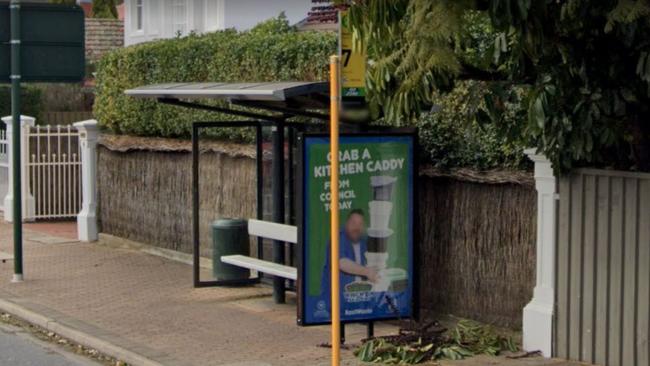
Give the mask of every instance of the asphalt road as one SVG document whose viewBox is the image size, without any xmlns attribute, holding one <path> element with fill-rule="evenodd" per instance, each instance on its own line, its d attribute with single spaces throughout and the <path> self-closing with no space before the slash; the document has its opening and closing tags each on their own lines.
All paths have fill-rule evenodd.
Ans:
<svg viewBox="0 0 650 366">
<path fill-rule="evenodd" d="M 48 343 L 35 338 L 21 328 L 0 324 L 0 365 L 25 366 L 97 366 L 98 364 L 88 359 L 69 353 L 53 344 Z"/>
</svg>

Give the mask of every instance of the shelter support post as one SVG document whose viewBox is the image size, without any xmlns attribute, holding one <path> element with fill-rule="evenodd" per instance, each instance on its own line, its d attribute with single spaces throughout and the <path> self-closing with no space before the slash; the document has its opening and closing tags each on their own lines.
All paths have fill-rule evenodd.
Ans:
<svg viewBox="0 0 650 366">
<path fill-rule="evenodd" d="M 368 339 L 370 339 L 374 337 L 374 323 L 375 322 L 371 321 L 367 323 L 367 327 L 366 329 L 367 333 L 366 335 Z"/>
<path fill-rule="evenodd" d="M 96 120 L 87 120 L 73 124 L 79 131 L 81 154 L 82 208 L 77 217 L 78 240 L 85 242 L 98 241 L 97 208 L 97 152 L 98 130 L 98 124 Z"/>
<path fill-rule="evenodd" d="M 293 147 L 295 146 L 295 132 L 293 127 L 289 127 L 287 132 L 288 136 L 288 173 L 288 189 L 289 211 L 289 218 L 288 220 L 290 225 L 295 225 L 295 178 L 294 155 Z M 289 248 L 289 266 L 296 266 L 295 261 L 295 252 L 294 247 L 292 244 Z"/>
<path fill-rule="evenodd" d="M 258 220 L 264 220 L 264 176 L 263 141 L 263 135 L 262 137 L 263 130 L 261 125 L 255 126 L 256 132 L 256 198 L 257 202 L 256 211 L 256 216 Z M 261 237 L 257 237 L 257 259 L 263 259 L 263 251 L 264 239 Z M 261 280 L 263 273 L 259 271 L 258 276 Z"/>
<path fill-rule="evenodd" d="M 200 211 L 199 202 L 199 129 L 196 123 L 193 123 L 191 140 L 192 146 L 192 212 L 193 256 L 193 284 L 195 288 L 201 287 L 200 274 L 200 237 L 199 214 Z"/>
<path fill-rule="evenodd" d="M 272 144 L 273 148 L 272 153 L 273 157 L 272 162 L 272 180 L 273 202 L 273 221 L 277 223 L 285 223 L 285 182 L 284 135 L 284 121 L 279 121 L 273 126 L 272 137 Z M 275 303 L 285 303 L 285 279 L 277 276 L 273 280 L 273 296 Z M 285 264 L 285 246 L 283 242 L 279 241 L 274 241 L 273 246 L 273 262 L 281 264 Z"/>
<path fill-rule="evenodd" d="M 531 302 L 523 310 L 523 349 L 530 351 L 540 350 L 545 357 L 552 357 L 554 304 L 555 258 L 557 213 L 556 188 L 556 179 L 550 162 L 545 156 L 536 154 L 534 148 L 525 152 L 535 164 L 535 178 L 538 201 L 537 208 L 536 271 L 536 284 Z"/>
</svg>

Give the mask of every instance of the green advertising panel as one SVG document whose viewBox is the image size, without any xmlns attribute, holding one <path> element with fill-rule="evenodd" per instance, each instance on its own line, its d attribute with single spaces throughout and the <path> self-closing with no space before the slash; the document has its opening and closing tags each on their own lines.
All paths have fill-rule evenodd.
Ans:
<svg viewBox="0 0 650 366">
<path fill-rule="evenodd" d="M 413 307 L 413 258 L 415 139 L 413 133 L 402 134 L 383 134 L 343 135 L 340 139 L 340 177 L 339 182 L 340 224 L 340 271 L 341 320 L 346 323 L 406 317 L 412 316 Z M 301 250 L 299 323 L 303 325 L 330 323 L 330 188 L 329 136 L 303 135 L 302 140 L 302 175 L 300 193 L 302 200 L 302 218 L 299 237 Z"/>
<path fill-rule="evenodd" d="M 20 52 L 21 82 L 51 82 L 79 81 L 83 80 L 85 72 L 85 32 L 85 23 L 83 10 L 78 6 L 31 3 L 20 3 Z M 10 19 L 9 2 L 0 2 L 0 82 L 9 82 L 11 49 L 10 44 Z"/>
</svg>

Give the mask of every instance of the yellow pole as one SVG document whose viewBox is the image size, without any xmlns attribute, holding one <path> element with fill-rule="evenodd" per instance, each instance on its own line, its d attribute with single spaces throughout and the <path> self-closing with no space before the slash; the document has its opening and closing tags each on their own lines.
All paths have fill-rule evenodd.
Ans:
<svg viewBox="0 0 650 366">
<path fill-rule="evenodd" d="M 340 99 L 339 76 L 340 60 L 339 56 L 334 55 L 330 57 L 330 96 L 331 100 L 330 113 L 330 152 L 331 158 L 330 163 L 331 211 L 331 251 L 330 255 L 331 261 L 331 333 L 332 355 L 331 366 L 339 366 L 340 360 L 340 323 L 339 256 L 339 140 L 339 117 Z"/>
</svg>

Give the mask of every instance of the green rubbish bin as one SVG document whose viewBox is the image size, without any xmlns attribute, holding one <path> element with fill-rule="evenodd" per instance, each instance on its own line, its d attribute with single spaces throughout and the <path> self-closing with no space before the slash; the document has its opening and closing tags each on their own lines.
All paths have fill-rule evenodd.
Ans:
<svg viewBox="0 0 650 366">
<path fill-rule="evenodd" d="M 219 219 L 212 224 L 213 249 L 213 274 L 217 280 L 225 280 L 246 279 L 250 277 L 250 270 L 221 262 L 221 256 L 238 254 L 248 256 L 250 246 L 249 237 L 247 229 L 247 221 L 242 219 L 231 219 Z"/>
</svg>

